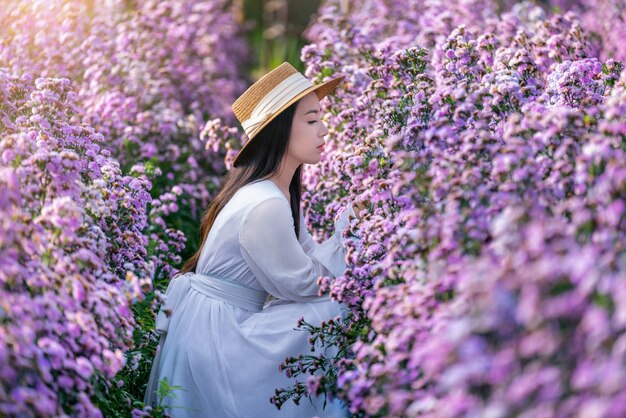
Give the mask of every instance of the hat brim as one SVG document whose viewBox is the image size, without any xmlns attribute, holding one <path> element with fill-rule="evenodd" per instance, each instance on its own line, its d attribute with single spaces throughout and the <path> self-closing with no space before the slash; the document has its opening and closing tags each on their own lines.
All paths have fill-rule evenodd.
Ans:
<svg viewBox="0 0 626 418">
<path fill-rule="evenodd" d="M 233 163 L 233 167 L 237 166 L 238 159 L 246 148 L 264 127 L 291 105 L 303 97 L 312 92 L 315 92 L 319 100 L 333 92 L 345 77 L 342 75 L 319 84 L 310 87 L 295 96 L 291 99 L 277 111 L 260 126 L 252 137 L 248 137 L 248 139 L 235 157 Z"/>
</svg>

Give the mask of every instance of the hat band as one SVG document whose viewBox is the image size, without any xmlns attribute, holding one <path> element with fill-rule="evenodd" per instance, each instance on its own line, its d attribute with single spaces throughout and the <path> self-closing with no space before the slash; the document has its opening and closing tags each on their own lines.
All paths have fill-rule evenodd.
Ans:
<svg viewBox="0 0 626 418">
<path fill-rule="evenodd" d="M 261 125 L 276 112 L 298 94 L 313 86 L 310 81 L 305 78 L 302 74 L 296 72 L 284 80 L 276 86 L 260 100 L 253 110 L 250 117 L 245 121 L 241 123 L 248 137 L 253 136 Z"/>
</svg>

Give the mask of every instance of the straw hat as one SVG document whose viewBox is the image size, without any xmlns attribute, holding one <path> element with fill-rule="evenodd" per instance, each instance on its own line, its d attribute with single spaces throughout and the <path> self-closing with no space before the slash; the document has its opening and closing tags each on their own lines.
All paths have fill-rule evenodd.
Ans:
<svg viewBox="0 0 626 418">
<path fill-rule="evenodd" d="M 320 100 L 335 89 L 338 84 L 343 80 L 344 76 L 338 76 L 320 84 L 314 85 L 292 66 L 289 62 L 285 62 L 261 78 L 246 90 L 232 105 L 232 109 L 245 131 L 248 140 L 234 159 L 233 166 L 237 165 L 238 159 L 242 153 L 260 131 L 279 114 L 295 102 L 309 93 L 314 91 Z"/>
</svg>

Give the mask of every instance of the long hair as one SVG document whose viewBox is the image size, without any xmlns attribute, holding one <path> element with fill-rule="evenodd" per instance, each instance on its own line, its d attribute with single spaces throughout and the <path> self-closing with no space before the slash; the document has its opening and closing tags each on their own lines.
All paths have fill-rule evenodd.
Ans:
<svg viewBox="0 0 626 418">
<path fill-rule="evenodd" d="M 243 186 L 254 181 L 277 173 L 281 162 L 287 150 L 292 123 L 298 100 L 282 112 L 262 129 L 238 158 L 237 167 L 232 167 L 224 178 L 223 186 L 217 195 L 211 202 L 203 215 L 200 228 L 201 244 L 195 254 L 184 263 L 179 273 L 195 272 L 202 250 L 210 230 L 217 216 L 221 210 L 237 191 Z M 301 186 L 301 174 L 302 164 L 295 171 L 289 186 L 290 204 L 294 221 L 296 237 L 299 237 Z"/>
</svg>

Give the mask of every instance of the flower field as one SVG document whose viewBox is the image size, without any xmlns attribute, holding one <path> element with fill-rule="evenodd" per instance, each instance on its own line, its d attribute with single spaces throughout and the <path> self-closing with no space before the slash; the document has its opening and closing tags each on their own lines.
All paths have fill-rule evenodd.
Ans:
<svg viewBox="0 0 626 418">
<path fill-rule="evenodd" d="M 0 310 L 0 416 L 128 416 L 141 402 L 156 344 L 154 317 L 163 289 L 186 255 L 194 251 L 197 220 L 215 192 L 224 163 L 225 152 L 206 150 L 201 134 L 206 122 L 215 118 L 231 121 L 230 105 L 247 84 L 240 69 L 248 50 L 226 1 L 144 1 L 131 8 L 127 2 L 11 1 L 0 12 L 0 156 L 0 240 L 2 291 Z M 229 43 L 228 52 L 220 46 Z"/>
<path fill-rule="evenodd" d="M 276 406 L 316 394 L 343 398 L 354 417 L 626 417 L 626 69 L 626 1 L 563 0 L 528 2 L 500 0 L 430 1 L 326 0 L 305 35 L 310 43 L 300 52 L 308 78 L 320 80 L 341 73 L 347 78 L 335 94 L 322 102 L 329 131 L 323 162 L 305 167 L 303 199 L 306 221 L 318 240 L 330 236 L 335 214 L 349 202 L 364 202 L 369 209 L 349 226 L 346 273 L 335 280 L 321 279 L 322 288 L 350 308 L 349 316 L 324 323 L 320 329 L 301 322 L 314 341 L 338 345 L 337 357 L 326 358 L 306 353 L 279 366 L 298 382 L 291 388 L 277 388 Z M 196 248 L 198 221 L 243 138 L 229 107 L 249 83 L 243 70 L 251 54 L 227 0 L 107 1 L 7 1 L 0 13 L 0 408 L 1 416 L 164 416 L 169 411 L 145 407 L 141 402 L 155 348 L 154 316 L 167 281 Z"/>
</svg>

